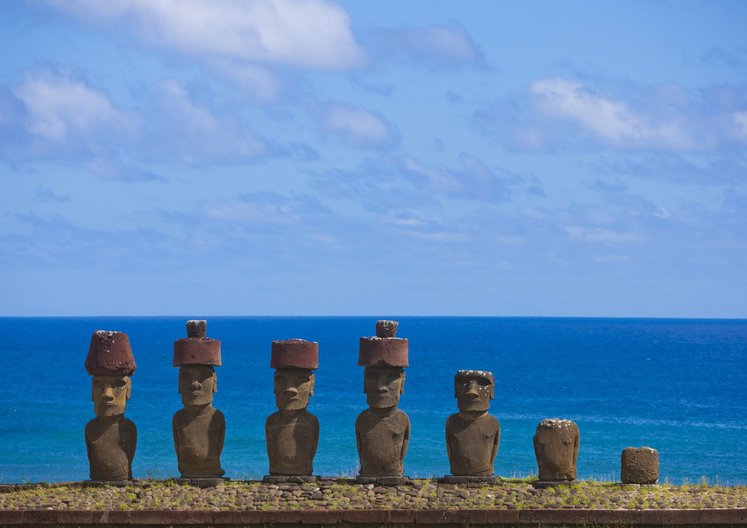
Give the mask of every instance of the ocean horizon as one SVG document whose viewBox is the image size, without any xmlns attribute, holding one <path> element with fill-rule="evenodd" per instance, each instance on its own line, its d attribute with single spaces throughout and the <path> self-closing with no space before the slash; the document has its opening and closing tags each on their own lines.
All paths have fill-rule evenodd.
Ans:
<svg viewBox="0 0 747 528">
<path fill-rule="evenodd" d="M 4 342 L 0 350 L 7 372 L 0 390 L 0 439 L 5 447 L 0 454 L 0 482 L 86 480 L 89 474 L 82 428 L 94 416 L 89 378 L 83 366 L 92 332 L 100 329 L 127 332 L 137 364 L 126 414 L 138 427 L 138 445 L 133 466 L 134 478 L 178 476 L 171 432 L 171 416 L 181 408 L 175 368 L 171 366 L 174 340 L 185 337 L 185 321 L 195 318 L 208 320 L 207 336 L 222 340 L 223 365 L 217 369 L 218 391 L 213 404 L 226 416 L 226 439 L 221 463 L 231 479 L 258 479 L 267 473 L 263 420 L 275 410 L 270 361 L 270 341 L 297 337 L 319 342 L 319 368 L 309 410 L 319 418 L 321 430 L 314 474 L 353 476 L 358 472 L 353 422 L 366 405 L 361 368 L 357 366 L 358 338 L 374 334 L 376 319 L 391 318 L 400 321 L 398 336 L 410 339 L 410 361 L 400 408 L 411 417 L 411 437 L 404 470 L 409 477 L 438 477 L 449 472 L 444 439 L 444 420 L 456 410 L 452 380 L 457 369 L 491 370 L 496 377 L 496 392 L 490 411 L 501 423 L 501 442 L 495 465 L 496 475 L 510 477 L 537 474 L 531 436 L 542 418 L 559 417 L 575 420 L 581 431 L 578 478 L 619 480 L 620 454 L 624 447 L 645 445 L 659 449 L 661 479 L 675 483 L 702 481 L 747 485 L 747 397 L 742 376 L 747 366 L 747 319 L 692 319 L 560 317 L 364 316 L 92 316 L 88 317 L 1 317 L 0 330 Z"/>
</svg>

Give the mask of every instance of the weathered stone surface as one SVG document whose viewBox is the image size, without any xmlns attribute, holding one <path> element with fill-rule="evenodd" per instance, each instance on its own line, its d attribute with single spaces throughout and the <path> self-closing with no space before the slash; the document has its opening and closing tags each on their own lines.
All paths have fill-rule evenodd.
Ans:
<svg viewBox="0 0 747 528">
<path fill-rule="evenodd" d="M 539 480 L 547 482 L 575 480 L 580 436 L 578 426 L 571 420 L 553 418 L 542 420 L 537 427 L 534 439 L 534 448 L 538 466 Z"/>
<path fill-rule="evenodd" d="M 174 342 L 173 366 L 180 367 L 187 365 L 202 365 L 221 366 L 221 341 L 205 337 L 207 322 L 203 320 L 187 321 L 187 329 L 188 337 L 180 339 Z"/>
<path fill-rule="evenodd" d="M 213 396 L 217 391 L 217 376 L 213 365 L 221 365 L 220 348 L 220 341 L 205 337 L 206 321 L 188 321 L 187 330 L 189 337 L 174 342 L 174 365 L 180 367 L 178 382 L 179 390 L 184 408 L 175 413 L 172 419 L 172 433 L 180 473 L 183 479 L 212 479 L 221 477 L 224 473 L 220 462 L 225 436 L 225 419 L 223 414 L 212 406 Z"/>
<path fill-rule="evenodd" d="M 397 331 L 398 325 L 398 321 L 388 320 L 379 320 L 376 324 L 376 336 L 380 338 L 388 338 L 395 337 Z"/>
<path fill-rule="evenodd" d="M 130 346 L 128 335 L 122 332 L 115 331 L 97 330 L 92 335 L 85 364 L 85 368 L 89 375 L 130 376 L 135 372 L 136 364 Z"/>
<path fill-rule="evenodd" d="M 96 418 L 88 422 L 84 432 L 91 479 L 97 481 L 123 481 L 132 479 L 131 467 L 137 445 L 137 432 L 134 423 L 123 416 L 131 393 L 131 380 L 129 376 L 135 371 L 136 366 L 126 333 L 100 330 L 93 333 L 85 365 L 87 372 L 92 375 L 92 397 Z"/>
<path fill-rule="evenodd" d="M 656 483 L 659 477 L 659 464 L 658 451 L 652 448 L 643 446 L 638 448 L 628 447 L 623 450 L 621 456 L 621 479 L 623 483 L 630 484 L 652 484 Z"/>
<path fill-rule="evenodd" d="M 408 364 L 408 344 L 406 339 L 397 338 L 393 337 L 365 337 L 360 339 L 359 365 L 366 367 L 364 373 L 364 390 L 369 408 L 361 413 L 356 420 L 356 441 L 360 462 L 360 477 L 402 477 L 404 472 L 404 458 L 408 447 L 410 432 L 409 416 L 397 408 L 400 397 L 404 392 L 405 373 L 404 369 Z M 377 333 L 385 334 L 394 333 L 398 324 L 394 321 L 378 321 L 377 326 Z"/>
<path fill-rule="evenodd" d="M 450 416 L 446 423 L 446 446 L 452 475 L 461 476 L 491 476 L 494 472 L 494 463 L 498 450 L 500 439 L 500 426 L 497 419 L 487 413 L 494 394 L 495 383 L 492 373 L 486 371 L 460 370 L 455 377 L 455 391 L 459 412 Z"/>
<path fill-rule="evenodd" d="M 270 464 L 269 471 L 271 476 L 310 476 L 313 472 L 313 461 L 317 448 L 319 436 L 319 423 L 316 417 L 306 410 L 313 392 L 315 380 L 312 370 L 318 367 L 318 343 L 297 339 L 291 339 L 282 341 L 273 341 L 272 346 L 271 366 L 276 368 L 274 376 L 274 392 L 278 411 L 267 418 L 265 425 L 266 446 Z"/>
</svg>

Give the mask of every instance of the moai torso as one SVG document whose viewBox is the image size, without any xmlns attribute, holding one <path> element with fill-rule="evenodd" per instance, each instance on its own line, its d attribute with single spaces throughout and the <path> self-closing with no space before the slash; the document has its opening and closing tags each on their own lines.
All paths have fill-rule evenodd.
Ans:
<svg viewBox="0 0 747 528">
<path fill-rule="evenodd" d="M 403 464 L 409 441 L 410 433 L 410 424 L 408 415 L 397 408 L 393 408 L 387 413 L 382 413 L 377 410 L 367 409 L 360 413 L 356 421 L 356 439 L 360 462 L 360 476 L 371 477 L 402 476 L 404 472 Z"/>
<path fill-rule="evenodd" d="M 475 419 L 466 419 L 458 413 L 450 416 L 446 423 L 446 441 L 451 473 L 458 476 L 492 476 L 494 472 L 494 463 L 500 439 L 500 427 L 497 419 L 486 413 Z"/>
<path fill-rule="evenodd" d="M 137 441 L 137 431 L 134 423 L 122 415 L 110 417 L 97 417 L 87 423 L 85 430 L 85 438 L 90 467 L 90 479 L 97 481 L 123 481 L 132 479 L 131 465 L 134 457 Z"/>
<path fill-rule="evenodd" d="M 317 417 L 303 409 L 298 411 L 274 413 L 267 418 L 265 428 L 267 450 L 269 461 L 269 475 L 311 475 L 313 471 L 313 461 L 317 447 L 319 435 L 319 423 Z"/>
<path fill-rule="evenodd" d="M 572 420 L 555 419 L 544 419 L 538 426 L 533 441 L 538 467 L 538 477 L 540 481 L 556 482 L 563 481 L 573 481 L 576 477 L 576 466 L 578 454 L 580 436 L 578 427 Z"/>
<path fill-rule="evenodd" d="M 193 477 L 198 478 L 221 477 L 224 473 L 220 462 L 225 436 L 225 418 L 220 411 L 212 407 L 207 407 L 199 412 L 192 412 L 187 409 L 180 410 L 173 416 L 172 425 L 175 450 L 177 455 L 179 471 L 183 478 Z"/>
</svg>

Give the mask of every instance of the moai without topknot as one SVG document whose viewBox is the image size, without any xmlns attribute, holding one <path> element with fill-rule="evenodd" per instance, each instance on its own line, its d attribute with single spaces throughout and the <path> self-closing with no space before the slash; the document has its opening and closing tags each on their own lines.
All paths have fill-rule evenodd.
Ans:
<svg viewBox="0 0 747 528">
<path fill-rule="evenodd" d="M 359 482 L 379 482 L 383 484 L 397 484 L 403 480 L 404 468 L 403 464 L 410 437 L 410 424 L 408 416 L 397 407 L 400 397 L 404 392 L 405 374 L 404 370 L 408 365 L 408 340 L 395 337 L 398 323 L 394 321 L 376 321 L 376 337 L 361 337 L 358 364 L 364 367 L 364 390 L 369 408 L 358 415 L 355 426 L 357 446 L 360 462 Z"/>
<path fill-rule="evenodd" d="M 86 370 L 92 377 L 92 397 L 96 417 L 87 423 L 85 430 L 85 439 L 90 469 L 90 479 L 94 481 L 118 482 L 132 479 L 132 465 L 137 443 L 137 431 L 134 423 L 123 415 L 131 393 L 131 376 L 136 368 L 127 333 L 100 330 L 93 333 L 85 363 Z"/>
<path fill-rule="evenodd" d="M 315 480 L 313 476 L 313 461 L 317 448 L 319 436 L 319 423 L 317 418 L 306 410 L 313 392 L 315 380 L 314 372 L 318 367 L 318 343 L 299 339 L 272 341 L 270 368 L 275 368 L 274 381 L 274 393 L 278 411 L 268 417 L 265 424 L 265 432 L 270 474 L 263 479 L 269 482 L 278 482 L 290 479 L 299 479 L 305 481 Z"/>
<path fill-rule="evenodd" d="M 538 425 L 533 439 L 535 454 L 538 466 L 538 482 L 543 483 L 550 483 L 569 482 L 576 479 L 576 467 L 578 455 L 580 435 L 578 426 L 575 422 L 565 419 L 554 418 L 542 420 Z"/>
<path fill-rule="evenodd" d="M 178 386 L 184 408 L 175 413 L 172 420 L 173 439 L 181 477 L 185 479 L 220 479 L 225 472 L 221 467 L 220 460 L 225 438 L 225 419 L 223 414 L 212 406 L 213 396 L 217 389 L 217 376 L 214 367 L 221 365 L 221 341 L 206 337 L 206 320 L 191 320 L 186 323 L 188 337 L 180 339 L 174 342 L 173 366 L 179 367 Z"/>
<path fill-rule="evenodd" d="M 644 446 L 639 448 L 632 447 L 628 447 L 623 450 L 621 454 L 621 482 L 628 484 L 655 484 L 659 477 L 659 459 L 657 450 L 649 447 Z"/>
<path fill-rule="evenodd" d="M 487 371 L 469 370 L 459 370 L 454 378 L 455 392 L 459 412 L 450 416 L 446 422 L 446 444 L 452 477 L 443 477 L 446 482 L 489 480 L 494 475 L 494 462 L 498 451 L 500 439 L 500 425 L 496 418 L 488 414 L 490 402 L 494 397 L 495 383 L 493 374 Z"/>
</svg>

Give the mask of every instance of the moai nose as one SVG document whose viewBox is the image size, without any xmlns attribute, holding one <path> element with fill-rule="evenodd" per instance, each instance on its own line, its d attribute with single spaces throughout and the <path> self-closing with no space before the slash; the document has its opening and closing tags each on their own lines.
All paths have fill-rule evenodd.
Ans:
<svg viewBox="0 0 747 528">
<path fill-rule="evenodd" d="M 479 394 L 477 388 L 477 383 L 473 381 L 474 382 L 470 382 L 469 387 L 465 394 L 468 398 L 473 399 L 474 399 L 478 398 Z"/>
<path fill-rule="evenodd" d="M 106 387 L 104 390 L 103 395 L 104 399 L 109 400 L 113 400 L 114 398 L 114 388 L 112 387 Z"/>
<path fill-rule="evenodd" d="M 298 389 L 294 387 L 288 387 L 290 388 L 286 388 L 284 392 L 286 396 L 294 397 L 298 395 Z"/>
<path fill-rule="evenodd" d="M 190 385 L 191 389 L 196 390 L 197 390 L 201 388 L 201 384 L 196 380 L 193 380 Z"/>
</svg>

